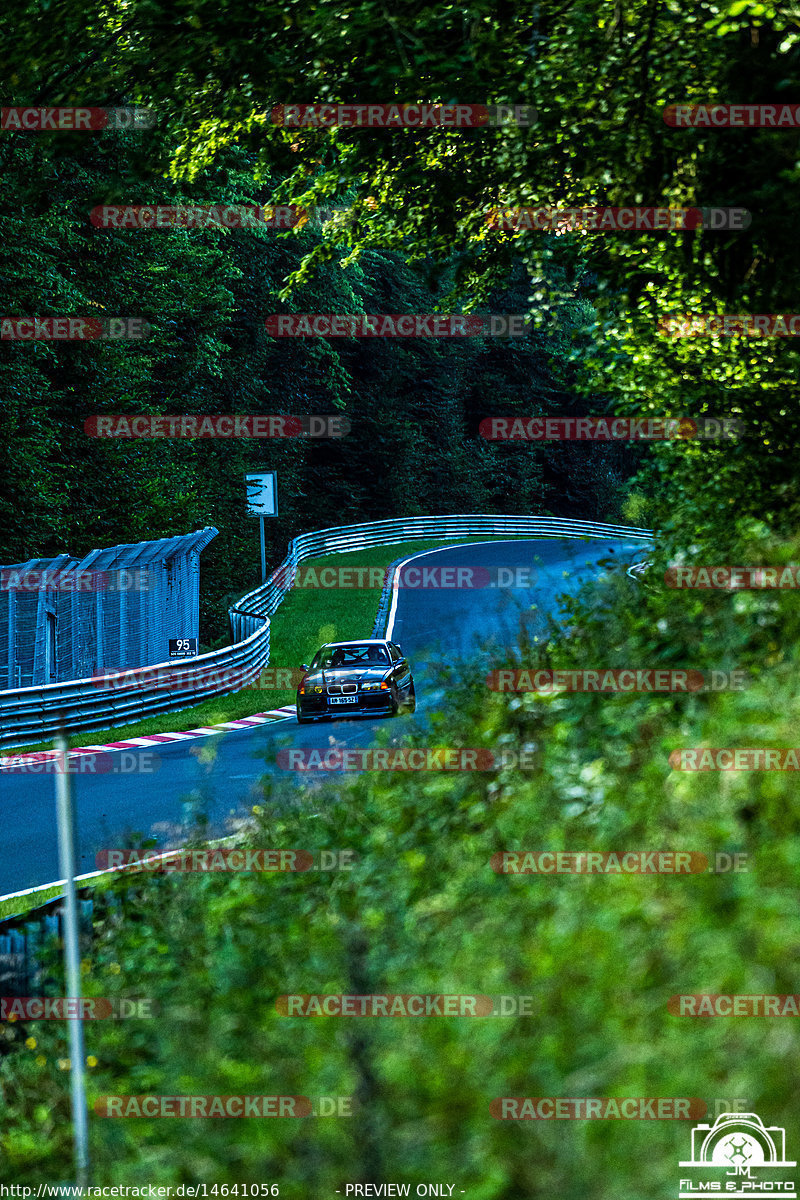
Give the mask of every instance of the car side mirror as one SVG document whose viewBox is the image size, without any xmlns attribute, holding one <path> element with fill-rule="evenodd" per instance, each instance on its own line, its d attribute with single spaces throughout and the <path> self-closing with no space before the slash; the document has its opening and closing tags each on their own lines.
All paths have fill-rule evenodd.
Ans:
<svg viewBox="0 0 800 1200">
<path fill-rule="evenodd" d="M 308 664 L 300 664 L 300 669 L 306 672 L 309 672 L 310 668 Z"/>
</svg>

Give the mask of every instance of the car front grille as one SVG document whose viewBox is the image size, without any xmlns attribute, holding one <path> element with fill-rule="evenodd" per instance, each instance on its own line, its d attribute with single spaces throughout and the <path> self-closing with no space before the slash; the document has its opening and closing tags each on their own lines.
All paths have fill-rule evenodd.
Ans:
<svg viewBox="0 0 800 1200">
<path fill-rule="evenodd" d="M 358 693 L 358 685 L 355 683 L 346 683 L 344 684 L 331 684 L 327 686 L 327 692 L 329 695 L 350 694 Z"/>
</svg>

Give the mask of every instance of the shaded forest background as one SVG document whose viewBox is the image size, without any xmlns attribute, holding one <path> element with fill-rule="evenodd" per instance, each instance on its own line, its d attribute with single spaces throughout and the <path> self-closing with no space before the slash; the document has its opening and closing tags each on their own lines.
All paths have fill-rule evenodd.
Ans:
<svg viewBox="0 0 800 1200">
<path fill-rule="evenodd" d="M 455 269 L 433 272 L 431 262 L 406 263 L 401 251 L 371 249 L 342 269 L 342 249 L 294 292 L 290 307 L 277 296 L 285 279 L 321 241 L 312 225 L 301 232 L 101 229 L 89 223 L 89 210 L 101 202 L 269 204 L 274 187 L 256 183 L 254 157 L 234 148 L 221 153 L 224 165 L 196 180 L 189 193 L 169 182 L 137 184 L 134 134 L 80 140 L 66 161 L 43 158 L 34 139 L 5 142 L 6 182 L 14 202 L 0 221 L 9 256 L 2 282 L 5 315 L 145 315 L 153 330 L 146 343 L 7 343 L 1 367 L 0 439 L 7 448 L 0 499 L 0 559 L 3 563 L 182 533 L 211 524 L 221 532 L 202 557 L 202 635 L 205 642 L 225 637 L 227 604 L 258 580 L 258 523 L 245 515 L 243 472 L 258 466 L 278 471 L 279 517 L 267 520 L 268 562 L 282 559 L 288 539 L 305 530 L 387 517 L 456 512 L 539 513 L 621 521 L 628 480 L 641 458 L 641 449 L 623 444 L 489 443 L 477 431 L 486 415 L 605 412 L 610 398 L 577 396 L 569 353 L 589 306 L 577 293 L 538 313 L 532 331 L 522 339 L 270 339 L 263 322 L 271 312 L 440 312 Z M 105 413 L 330 413 L 347 415 L 353 431 L 340 440 L 96 439 L 83 432 L 86 417 Z M 482 311 L 529 313 L 535 287 L 527 268 L 517 260 Z"/>
</svg>

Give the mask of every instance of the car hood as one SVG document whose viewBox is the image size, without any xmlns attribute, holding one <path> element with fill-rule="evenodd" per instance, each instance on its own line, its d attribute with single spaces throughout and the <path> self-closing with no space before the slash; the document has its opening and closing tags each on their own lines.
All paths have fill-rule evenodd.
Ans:
<svg viewBox="0 0 800 1200">
<path fill-rule="evenodd" d="M 391 669 L 387 664 L 381 666 L 332 668 L 311 672 L 306 677 L 306 682 L 313 685 L 324 685 L 346 683 L 358 683 L 366 681 L 380 681 L 388 675 Z"/>
</svg>

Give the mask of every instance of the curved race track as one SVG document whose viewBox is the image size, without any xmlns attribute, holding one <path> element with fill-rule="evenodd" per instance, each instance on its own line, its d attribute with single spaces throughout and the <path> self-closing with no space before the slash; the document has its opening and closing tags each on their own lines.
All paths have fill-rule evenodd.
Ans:
<svg viewBox="0 0 800 1200">
<path fill-rule="evenodd" d="M 646 543 L 608 540 L 556 539 L 515 540 L 449 546 L 406 559 L 414 586 L 399 588 L 394 594 L 387 635 L 400 644 L 414 668 L 419 715 L 437 701 L 431 689 L 431 671 L 438 662 L 480 655 L 487 669 L 494 665 L 503 646 L 516 644 L 521 622 L 544 633 L 548 616 L 559 616 L 557 597 L 596 577 L 599 563 L 611 561 L 623 568 L 645 555 Z M 182 826 L 200 811 L 210 822 L 210 834 L 223 833 L 227 816 L 244 813 L 261 795 L 258 784 L 275 741 L 325 749 L 334 731 L 338 745 L 370 746 L 385 721 L 344 720 L 301 727 L 291 718 L 261 726 L 159 747 L 160 767 L 157 773 L 74 775 L 74 790 L 79 830 L 79 874 L 94 870 L 97 849 L 124 845 L 130 833 L 179 843 Z M 58 879 L 53 774 L 19 774 L 0 770 L 0 800 L 4 826 L 0 851 L 0 896 Z M 439 587 L 443 568 L 470 569 L 478 587 Z M 404 731 L 416 717 L 397 718 L 392 729 L 401 745 Z"/>
</svg>

